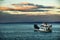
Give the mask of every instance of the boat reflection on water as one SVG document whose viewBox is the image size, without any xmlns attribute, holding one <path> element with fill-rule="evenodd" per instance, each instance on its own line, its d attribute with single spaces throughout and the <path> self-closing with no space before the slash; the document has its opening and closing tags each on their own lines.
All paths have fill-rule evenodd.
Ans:
<svg viewBox="0 0 60 40">
<path fill-rule="evenodd" d="M 50 24 L 44 23 L 42 23 L 39 28 L 37 24 L 34 24 L 34 31 L 38 31 L 45 32 L 52 32 L 52 25 Z"/>
</svg>

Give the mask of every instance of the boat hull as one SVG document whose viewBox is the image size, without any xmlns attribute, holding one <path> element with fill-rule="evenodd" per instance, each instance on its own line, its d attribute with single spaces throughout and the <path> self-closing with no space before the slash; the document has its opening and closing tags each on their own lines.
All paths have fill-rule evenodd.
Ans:
<svg viewBox="0 0 60 40">
<path fill-rule="evenodd" d="M 34 31 L 45 32 L 52 32 L 52 30 L 48 30 L 40 29 L 34 29 Z"/>
</svg>

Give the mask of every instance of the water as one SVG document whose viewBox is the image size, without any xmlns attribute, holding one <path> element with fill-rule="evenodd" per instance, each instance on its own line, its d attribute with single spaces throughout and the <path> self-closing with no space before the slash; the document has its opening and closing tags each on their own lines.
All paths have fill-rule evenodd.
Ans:
<svg viewBox="0 0 60 40">
<path fill-rule="evenodd" d="M 59 40 L 60 38 L 60 23 L 50 23 L 53 25 L 52 30 L 53 31 L 49 33 L 43 32 L 34 32 L 33 24 L 23 24 L 19 23 L 21 24 L 0 24 L 0 40 Z M 41 22 L 40 24 L 37 25 L 40 26 Z"/>
</svg>

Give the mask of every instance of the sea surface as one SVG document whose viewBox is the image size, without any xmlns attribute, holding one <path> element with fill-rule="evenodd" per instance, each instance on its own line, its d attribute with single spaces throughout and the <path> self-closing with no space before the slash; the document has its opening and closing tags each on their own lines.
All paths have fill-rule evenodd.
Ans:
<svg viewBox="0 0 60 40">
<path fill-rule="evenodd" d="M 8 23 L 6 24 L 0 24 L 0 40 L 60 40 L 60 23 L 49 23 L 52 24 L 52 32 L 44 32 L 36 31 L 35 33 L 34 28 L 33 26 L 35 25 L 32 23 L 33 24 L 23 23 L 25 24 L 21 23 L 17 23 L 13 24 L 15 23 L 9 23 L 11 24 Z M 37 24 L 40 28 L 41 23 L 38 23 Z"/>
</svg>

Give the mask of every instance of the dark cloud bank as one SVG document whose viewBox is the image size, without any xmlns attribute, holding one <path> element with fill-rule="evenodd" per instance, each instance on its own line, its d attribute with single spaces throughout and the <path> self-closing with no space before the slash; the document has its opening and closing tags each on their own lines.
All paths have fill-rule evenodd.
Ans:
<svg viewBox="0 0 60 40">
<path fill-rule="evenodd" d="M 23 15 L 13 15 L 0 12 L 0 23 L 4 23 L 13 22 L 60 22 L 60 15 L 45 15 L 33 16 L 34 15 L 30 16 L 21 14 Z"/>
</svg>

